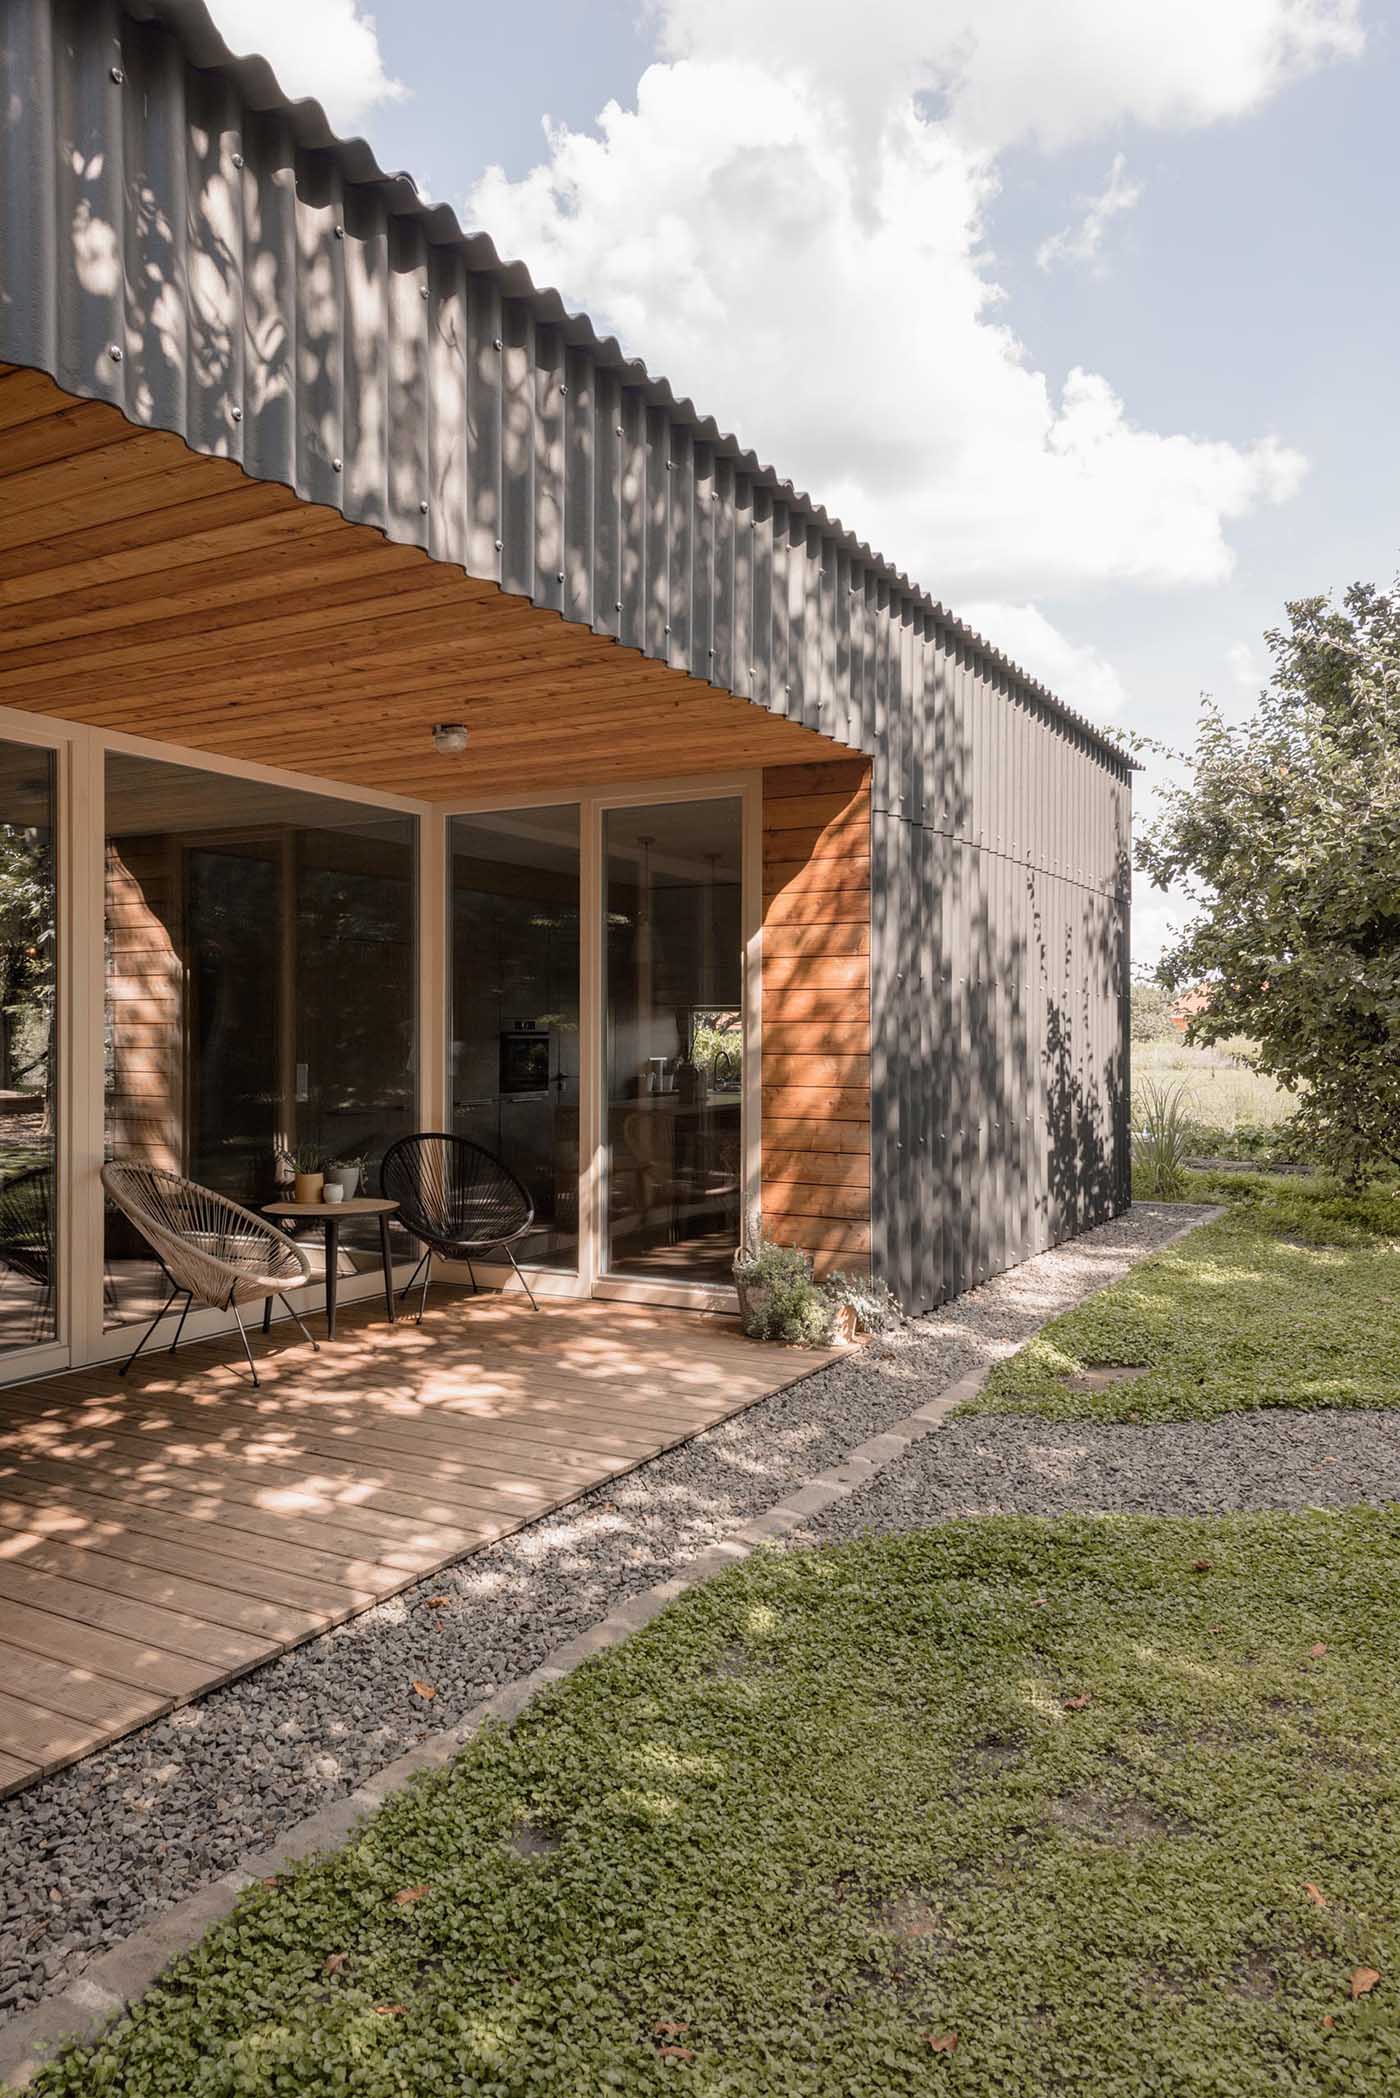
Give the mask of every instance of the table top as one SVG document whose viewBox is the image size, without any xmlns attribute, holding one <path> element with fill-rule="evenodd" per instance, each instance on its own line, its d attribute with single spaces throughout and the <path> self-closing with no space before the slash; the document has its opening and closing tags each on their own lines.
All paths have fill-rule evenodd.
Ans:
<svg viewBox="0 0 1400 2098">
<path fill-rule="evenodd" d="M 396 1211 L 398 1207 L 397 1202 L 381 1198 L 357 1197 L 335 1203 L 320 1201 L 312 1203 L 298 1203 L 294 1201 L 277 1201 L 263 1205 L 263 1213 L 271 1216 L 328 1218 L 333 1219 L 349 1215 L 381 1215 Z"/>
</svg>

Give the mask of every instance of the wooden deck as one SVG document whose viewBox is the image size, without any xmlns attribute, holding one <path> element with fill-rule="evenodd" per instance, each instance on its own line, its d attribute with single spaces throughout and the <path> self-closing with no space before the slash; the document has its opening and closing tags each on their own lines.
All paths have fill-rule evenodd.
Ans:
<svg viewBox="0 0 1400 2098">
<path fill-rule="evenodd" d="M 106 1367 L 0 1390 L 0 1795 L 20 1787 L 341 1621 L 450 1561 L 529 1522 L 820 1366 L 829 1353 L 764 1347 L 743 1338 L 733 1321 L 611 1303 L 546 1301 L 538 1315 L 514 1297 L 443 1298 L 422 1325 L 386 1326 L 381 1305 L 345 1307 L 336 1345 L 312 1354 L 290 1326 L 279 1326 L 259 1353 L 260 1390 L 222 1340 L 143 1358 L 127 1382 Z"/>
</svg>

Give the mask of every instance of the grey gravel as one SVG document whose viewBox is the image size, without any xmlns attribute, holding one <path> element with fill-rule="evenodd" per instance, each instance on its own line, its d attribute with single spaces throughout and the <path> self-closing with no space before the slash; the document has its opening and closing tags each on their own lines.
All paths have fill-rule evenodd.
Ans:
<svg viewBox="0 0 1400 2098">
<path fill-rule="evenodd" d="M 425 1579 L 412 1590 L 0 1805 L 0 2019 L 60 1988 L 99 1953 L 179 1898 L 219 1875 L 432 1734 L 451 1725 L 493 1689 L 530 1671 L 567 1639 L 699 1554 L 956 1379 L 1020 1345 L 1047 1319 L 1118 1277 L 1201 1211 L 1179 1205 L 1137 1204 L 1128 1215 L 1031 1261 L 576 1502 L 566 1510 Z M 414 1678 L 436 1686 L 430 1703 L 412 1690 Z M 450 1597 L 447 1607 L 426 1607 L 428 1597 Z"/>
<path fill-rule="evenodd" d="M 1336 1410 L 1313 1413 L 1280 1410 L 1230 1415 L 1209 1422 L 1159 1423 L 1143 1426 L 1050 1423 L 1014 1415 L 954 1418 L 938 1433 L 915 1445 L 864 1487 L 788 1536 L 789 1545 L 838 1542 L 873 1532 L 898 1533 L 956 1516 L 1105 1514 L 1214 1515 L 1235 1512 L 1388 1505 L 1400 1500 L 1400 1414 Z"/>
</svg>

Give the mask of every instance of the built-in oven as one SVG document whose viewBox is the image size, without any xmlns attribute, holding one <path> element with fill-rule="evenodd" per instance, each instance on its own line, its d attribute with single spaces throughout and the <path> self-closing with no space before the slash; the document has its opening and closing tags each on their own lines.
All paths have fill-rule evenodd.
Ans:
<svg viewBox="0 0 1400 2098">
<path fill-rule="evenodd" d="M 547 1029 L 517 1026 L 500 1034 L 499 1090 L 501 1095 L 516 1096 L 547 1093 L 550 1085 L 551 1037 Z"/>
</svg>

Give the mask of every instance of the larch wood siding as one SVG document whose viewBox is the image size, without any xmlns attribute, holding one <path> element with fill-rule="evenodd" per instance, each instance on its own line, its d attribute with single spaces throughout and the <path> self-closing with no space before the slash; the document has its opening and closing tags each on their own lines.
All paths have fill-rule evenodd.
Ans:
<svg viewBox="0 0 1400 2098">
<path fill-rule="evenodd" d="M 763 792 L 762 1207 L 764 1230 L 776 1240 L 810 1249 L 819 1272 L 869 1269 L 871 1240 L 870 1049 L 870 766 L 862 760 L 780 767 L 765 771 Z"/>
<path fill-rule="evenodd" d="M 115 839 L 107 849 L 106 908 L 109 971 L 107 988 L 110 1068 L 107 1126 L 111 1155 L 176 1172 L 183 1172 L 183 973 L 178 944 L 179 866 L 171 841 L 158 836 Z"/>
</svg>

